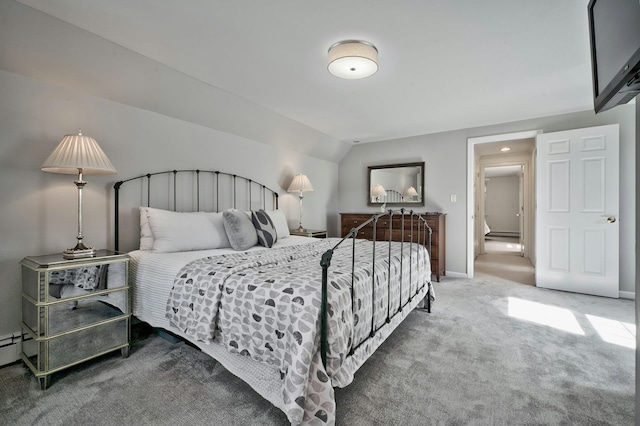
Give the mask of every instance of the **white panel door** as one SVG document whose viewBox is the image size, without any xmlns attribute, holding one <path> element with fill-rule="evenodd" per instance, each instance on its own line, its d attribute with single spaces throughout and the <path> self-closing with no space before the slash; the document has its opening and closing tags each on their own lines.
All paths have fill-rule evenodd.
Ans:
<svg viewBox="0 0 640 426">
<path fill-rule="evenodd" d="M 537 135 L 536 186 L 537 207 L 536 246 L 536 285 L 546 288 L 619 298 L 619 129 L 618 124 Z"/>
</svg>

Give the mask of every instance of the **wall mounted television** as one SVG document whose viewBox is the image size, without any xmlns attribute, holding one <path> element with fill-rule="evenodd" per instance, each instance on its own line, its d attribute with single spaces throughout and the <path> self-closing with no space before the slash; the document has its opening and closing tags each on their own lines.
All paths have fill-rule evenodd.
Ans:
<svg viewBox="0 0 640 426">
<path fill-rule="evenodd" d="M 628 102 L 640 93 L 640 0 L 589 0 L 588 9 L 594 100 L 594 108 L 596 113 L 603 111 Z"/>
</svg>

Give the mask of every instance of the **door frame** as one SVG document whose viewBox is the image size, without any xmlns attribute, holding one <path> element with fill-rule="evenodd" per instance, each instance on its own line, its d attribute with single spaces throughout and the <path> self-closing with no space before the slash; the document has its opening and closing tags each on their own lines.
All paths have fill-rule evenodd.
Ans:
<svg viewBox="0 0 640 426">
<path fill-rule="evenodd" d="M 475 250 L 475 236 L 476 238 L 475 216 L 474 212 L 476 203 L 475 195 L 476 167 L 480 164 L 476 164 L 475 151 L 475 147 L 479 144 L 524 139 L 536 138 L 537 135 L 544 132 L 541 130 L 530 130 L 518 132 L 467 138 L 467 278 L 473 278 L 474 274 Z"/>
</svg>

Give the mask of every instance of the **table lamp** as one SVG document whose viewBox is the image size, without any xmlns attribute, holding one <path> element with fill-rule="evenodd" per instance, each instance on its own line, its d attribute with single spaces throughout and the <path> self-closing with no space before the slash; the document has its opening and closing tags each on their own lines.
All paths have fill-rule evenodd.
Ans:
<svg viewBox="0 0 640 426">
<path fill-rule="evenodd" d="M 82 223 L 82 191 L 87 182 L 83 180 L 83 174 L 113 174 L 117 173 L 114 167 L 98 144 L 93 138 L 83 135 L 81 130 L 76 134 L 70 134 L 65 136 L 53 152 L 48 157 L 41 167 L 41 171 L 65 174 L 78 174 L 78 180 L 74 182 L 78 189 L 78 227 L 77 244 L 74 248 L 65 250 L 62 255 L 66 259 L 71 259 L 95 256 L 96 250 L 92 247 L 87 247 L 83 244 Z"/>
<path fill-rule="evenodd" d="M 303 174 L 299 174 L 295 176 L 288 189 L 288 192 L 299 192 L 300 210 L 300 214 L 299 227 L 295 230 L 301 232 L 305 230 L 302 224 L 302 209 L 303 193 L 308 192 L 313 192 L 314 190 L 307 176 Z"/>
</svg>

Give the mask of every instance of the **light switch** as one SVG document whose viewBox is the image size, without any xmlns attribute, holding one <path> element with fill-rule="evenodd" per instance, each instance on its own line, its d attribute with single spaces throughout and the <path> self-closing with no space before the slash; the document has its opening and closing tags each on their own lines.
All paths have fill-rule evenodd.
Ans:
<svg viewBox="0 0 640 426">
<path fill-rule="evenodd" d="M 450 198 L 451 203 L 456 203 L 457 201 L 457 196 L 456 194 L 452 194 L 451 193 Z"/>
</svg>

